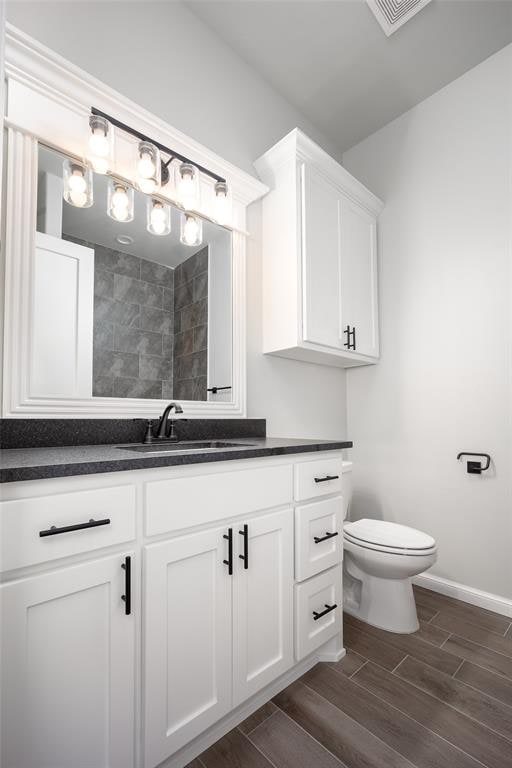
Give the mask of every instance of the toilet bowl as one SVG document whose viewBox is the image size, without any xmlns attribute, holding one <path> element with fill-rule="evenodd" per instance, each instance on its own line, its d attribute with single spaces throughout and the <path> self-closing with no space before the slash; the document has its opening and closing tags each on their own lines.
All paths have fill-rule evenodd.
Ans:
<svg viewBox="0 0 512 768">
<path fill-rule="evenodd" d="M 429 535 L 418 530 L 394 523 L 380 520 L 362 519 L 354 522 L 345 522 L 343 538 L 344 554 L 344 611 L 374 626 L 396 633 L 413 633 L 419 628 L 411 579 L 431 567 L 437 560 L 437 548 L 435 540 Z M 350 508 L 350 479 L 351 463 L 346 462 L 344 468 L 344 484 L 345 516 Z"/>
</svg>

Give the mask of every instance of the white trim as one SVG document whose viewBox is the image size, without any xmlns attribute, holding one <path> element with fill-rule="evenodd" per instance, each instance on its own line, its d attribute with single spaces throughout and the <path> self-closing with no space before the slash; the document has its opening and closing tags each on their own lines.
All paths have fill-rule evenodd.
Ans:
<svg viewBox="0 0 512 768">
<path fill-rule="evenodd" d="M 246 207 L 267 192 L 267 186 L 228 162 L 42 45 L 8 23 L 6 29 L 6 76 L 9 83 L 6 118 L 8 129 L 5 260 L 5 307 L 2 416 L 6 418 L 36 417 L 87 418 L 158 417 L 166 401 L 123 398 L 81 398 L 51 399 L 30 397 L 28 388 L 32 259 L 34 250 L 37 182 L 37 139 L 57 144 L 63 152 L 82 153 L 82 137 L 76 133 L 88 114 L 92 104 L 229 180 L 233 196 L 235 226 L 232 231 L 232 288 L 233 292 L 232 365 L 232 401 L 182 401 L 186 417 L 238 418 L 246 416 L 246 242 L 245 231 Z"/>
<path fill-rule="evenodd" d="M 423 574 L 413 578 L 413 583 L 417 585 L 449 597 L 451 597 L 487 610 L 501 614 L 512 619 L 512 599 L 493 594 L 430 574 Z"/>
</svg>

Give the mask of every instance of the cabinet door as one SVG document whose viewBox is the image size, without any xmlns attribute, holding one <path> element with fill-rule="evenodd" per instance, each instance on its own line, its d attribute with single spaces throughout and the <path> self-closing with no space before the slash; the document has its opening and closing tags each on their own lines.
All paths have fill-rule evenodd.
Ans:
<svg viewBox="0 0 512 768">
<path fill-rule="evenodd" d="M 288 509 L 248 521 L 246 530 L 243 524 L 235 526 L 235 564 L 233 622 L 234 705 L 239 704 L 291 667 L 293 663 L 293 510 Z"/>
<path fill-rule="evenodd" d="M 125 614 L 126 604 L 121 599 L 126 587 L 126 571 L 121 568 L 125 556 L 117 555 L 4 585 L 0 589 L 2 620 L 2 704 L 1 765 L 5 768 L 126 768 L 134 765 L 134 616 Z"/>
<path fill-rule="evenodd" d="M 312 166 L 304 164 L 301 169 L 302 225 L 303 339 L 316 344 L 339 349 L 342 345 L 340 305 L 340 193 L 321 173 Z"/>
<path fill-rule="evenodd" d="M 377 295 L 377 261 L 376 238 L 376 218 L 360 206 L 344 198 L 341 202 L 341 313 L 343 330 L 348 326 L 355 331 L 355 353 L 376 357 L 379 353 Z M 346 347 L 347 337 L 345 333 L 343 340 Z"/>
<path fill-rule="evenodd" d="M 231 633 L 232 577 L 223 561 L 228 558 L 228 543 L 223 537 L 227 528 L 209 530 L 148 546 L 146 550 L 145 574 L 145 736 L 146 768 L 155 766 L 207 728 L 231 709 L 232 663 Z"/>
</svg>

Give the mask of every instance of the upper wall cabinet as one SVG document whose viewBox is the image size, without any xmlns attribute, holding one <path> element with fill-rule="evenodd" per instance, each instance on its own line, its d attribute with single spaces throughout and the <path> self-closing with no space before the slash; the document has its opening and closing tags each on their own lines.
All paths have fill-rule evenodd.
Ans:
<svg viewBox="0 0 512 768">
<path fill-rule="evenodd" d="M 263 202 L 263 346 L 266 353 L 334 366 L 347 367 L 377 362 L 379 354 L 376 229 L 378 216 L 383 206 L 382 202 L 304 134 L 295 129 L 259 159 L 255 165 L 261 177 L 271 189 Z"/>
</svg>

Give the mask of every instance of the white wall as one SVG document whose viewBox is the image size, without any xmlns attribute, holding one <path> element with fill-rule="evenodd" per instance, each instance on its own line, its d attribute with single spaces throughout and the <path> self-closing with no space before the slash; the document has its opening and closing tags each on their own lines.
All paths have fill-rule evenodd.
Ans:
<svg viewBox="0 0 512 768">
<path fill-rule="evenodd" d="M 512 46 L 507 47 L 345 154 L 344 165 L 386 202 L 379 232 L 382 358 L 378 366 L 350 370 L 347 375 L 348 434 L 354 441 L 355 516 L 380 517 L 417 527 L 433 534 L 439 543 L 439 561 L 431 571 L 438 576 L 512 599 L 512 287 Z M 481 476 L 467 475 L 455 456 L 462 450 L 489 452 L 496 463 L 493 471 Z"/>
<path fill-rule="evenodd" d="M 43 2 L 10 2 L 7 6 L 8 20 L 43 43 L 239 166 L 253 173 L 252 162 L 269 147 L 297 125 L 334 155 L 335 149 L 310 123 L 182 4 L 177 2 Z M 261 354 L 260 206 L 256 205 L 251 213 L 251 231 L 255 239 L 249 242 L 248 285 L 248 375 L 248 415 L 266 417 L 269 435 L 317 437 L 345 437 L 345 376 L 344 371 L 274 358 L 264 358 Z"/>
</svg>

